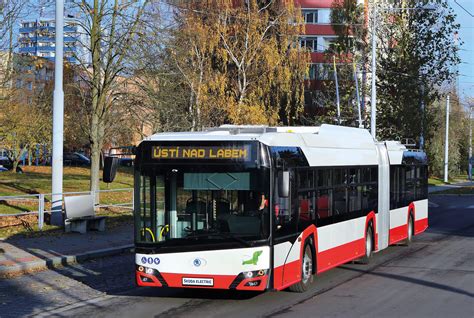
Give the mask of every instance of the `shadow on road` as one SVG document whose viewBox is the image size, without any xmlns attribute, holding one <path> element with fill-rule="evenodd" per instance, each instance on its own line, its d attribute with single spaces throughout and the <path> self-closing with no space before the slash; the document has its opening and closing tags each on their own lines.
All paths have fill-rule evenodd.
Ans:
<svg viewBox="0 0 474 318">
<path fill-rule="evenodd" d="M 403 281 L 408 283 L 420 285 L 428 287 L 442 290 L 459 294 L 467 296 L 474 299 L 474 294 L 464 290 L 446 285 L 425 280 L 410 277 L 394 274 L 376 272 L 364 270 L 349 267 L 344 265 L 339 267 L 348 271 L 352 271 L 369 275 L 377 276 L 396 280 Z"/>
</svg>

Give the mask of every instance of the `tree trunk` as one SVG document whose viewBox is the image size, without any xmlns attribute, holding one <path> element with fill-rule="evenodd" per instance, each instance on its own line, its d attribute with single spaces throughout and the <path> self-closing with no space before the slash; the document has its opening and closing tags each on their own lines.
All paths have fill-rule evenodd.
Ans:
<svg viewBox="0 0 474 318">
<path fill-rule="evenodd" d="M 100 119 L 97 114 L 93 114 L 91 124 L 91 133 L 90 137 L 91 147 L 91 159 L 90 182 L 90 190 L 94 192 L 100 190 L 99 180 L 100 176 L 100 168 L 102 145 L 103 147 L 104 129 L 103 124 L 100 123 Z M 98 198 L 98 195 L 95 196 Z"/>
</svg>

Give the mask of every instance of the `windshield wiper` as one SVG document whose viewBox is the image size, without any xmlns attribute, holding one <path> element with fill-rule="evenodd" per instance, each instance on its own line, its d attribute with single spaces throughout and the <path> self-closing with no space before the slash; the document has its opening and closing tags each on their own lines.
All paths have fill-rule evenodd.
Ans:
<svg viewBox="0 0 474 318">
<path fill-rule="evenodd" d="M 210 231 L 202 233 L 201 233 L 188 236 L 185 238 L 196 238 L 214 236 L 219 236 L 225 238 L 229 238 L 241 243 L 242 244 L 248 247 L 252 246 L 252 244 L 245 240 L 239 237 L 234 235 L 231 233 L 222 232 L 214 231 Z"/>
</svg>

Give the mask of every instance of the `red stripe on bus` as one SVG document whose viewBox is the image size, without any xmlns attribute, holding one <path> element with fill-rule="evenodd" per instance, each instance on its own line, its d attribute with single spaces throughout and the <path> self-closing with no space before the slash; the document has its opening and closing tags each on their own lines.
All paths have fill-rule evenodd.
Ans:
<svg viewBox="0 0 474 318">
<path fill-rule="evenodd" d="M 318 266 L 317 273 L 321 273 L 335 267 L 361 257 L 365 255 L 365 238 L 362 238 L 330 249 L 318 253 L 317 266 Z"/>
<path fill-rule="evenodd" d="M 389 245 L 394 244 L 398 242 L 407 238 L 408 230 L 407 224 L 403 224 L 403 225 L 390 229 L 389 234 Z"/>
<path fill-rule="evenodd" d="M 159 287 L 163 286 L 161 284 L 155 276 L 147 274 L 142 272 L 136 271 L 136 282 L 138 286 L 144 286 Z M 142 281 L 142 278 L 145 277 L 151 280 L 151 282 L 146 282 Z"/>
<path fill-rule="evenodd" d="M 419 234 L 425 231 L 428 227 L 428 218 L 422 218 L 424 219 L 416 220 L 414 225 L 415 229 L 415 235 Z"/>
</svg>

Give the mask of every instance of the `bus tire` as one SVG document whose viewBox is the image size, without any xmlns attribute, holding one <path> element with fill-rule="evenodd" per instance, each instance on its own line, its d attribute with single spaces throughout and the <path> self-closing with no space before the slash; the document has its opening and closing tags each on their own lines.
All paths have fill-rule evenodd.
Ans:
<svg viewBox="0 0 474 318">
<path fill-rule="evenodd" d="M 313 250 L 310 245 L 310 243 L 306 243 L 305 245 L 303 257 L 301 264 L 301 281 L 289 287 L 290 290 L 294 292 L 302 293 L 308 290 L 309 287 L 312 283 L 314 279 L 313 272 L 313 263 L 314 261 Z"/>
<path fill-rule="evenodd" d="M 414 232 L 414 228 L 413 215 L 414 214 L 410 213 L 407 226 L 407 238 L 405 241 L 405 245 L 409 245 L 413 240 Z"/>
<path fill-rule="evenodd" d="M 374 239 L 373 235 L 372 224 L 369 224 L 369 225 L 366 232 L 365 243 L 365 253 L 364 257 L 361 258 L 360 261 L 363 264 L 369 264 L 371 258 L 373 253 L 374 245 Z"/>
</svg>

